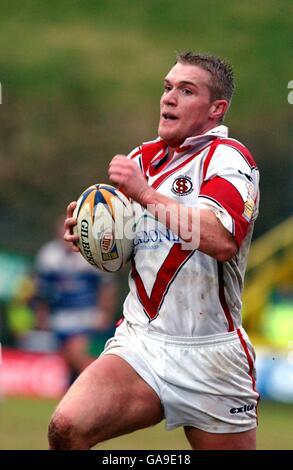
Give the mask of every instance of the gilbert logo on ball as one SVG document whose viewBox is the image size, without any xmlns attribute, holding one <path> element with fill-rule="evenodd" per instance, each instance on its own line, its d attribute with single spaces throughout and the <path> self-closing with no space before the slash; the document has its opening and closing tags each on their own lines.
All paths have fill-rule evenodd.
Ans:
<svg viewBox="0 0 293 470">
<path fill-rule="evenodd" d="M 91 250 L 89 242 L 89 225 L 87 220 L 86 219 L 82 219 L 80 223 L 80 242 L 82 249 L 83 254 L 85 258 L 90 264 L 95 265 L 95 263 Z"/>
</svg>

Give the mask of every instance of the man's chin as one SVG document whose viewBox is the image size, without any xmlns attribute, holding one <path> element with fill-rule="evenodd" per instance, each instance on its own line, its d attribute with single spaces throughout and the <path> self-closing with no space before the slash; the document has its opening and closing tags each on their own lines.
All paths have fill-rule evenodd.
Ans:
<svg viewBox="0 0 293 470">
<path fill-rule="evenodd" d="M 174 147 L 174 148 L 180 145 L 179 139 L 175 137 L 173 133 L 169 132 L 164 130 L 159 127 L 158 132 L 159 137 L 165 142 L 167 143 L 169 147 Z"/>
</svg>

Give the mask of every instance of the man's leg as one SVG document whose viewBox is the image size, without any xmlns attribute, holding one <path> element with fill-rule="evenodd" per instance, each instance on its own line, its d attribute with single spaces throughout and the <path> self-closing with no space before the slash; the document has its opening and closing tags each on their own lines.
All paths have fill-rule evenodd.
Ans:
<svg viewBox="0 0 293 470">
<path fill-rule="evenodd" d="M 160 399 L 153 389 L 144 381 L 126 361 L 115 355 L 104 355 L 95 361 L 81 374 L 68 391 L 58 406 L 51 420 L 48 433 L 50 449 L 56 450 L 61 449 L 88 449 L 105 440 L 159 423 L 164 418 Z"/>
<path fill-rule="evenodd" d="M 210 433 L 203 431 L 193 427 L 186 426 L 184 429 L 187 438 L 193 450 L 256 450 L 256 429 L 249 430 L 249 431 L 238 433 L 220 434 Z"/>
</svg>

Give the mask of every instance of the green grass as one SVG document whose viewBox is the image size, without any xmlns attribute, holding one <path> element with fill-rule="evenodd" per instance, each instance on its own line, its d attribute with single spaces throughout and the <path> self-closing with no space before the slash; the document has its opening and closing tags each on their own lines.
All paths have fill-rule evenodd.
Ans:
<svg viewBox="0 0 293 470">
<path fill-rule="evenodd" d="M 48 422 L 57 402 L 50 400 L 16 399 L 9 398 L 3 401 L 0 410 L 0 450 L 7 450 L 31 449 L 35 450 L 48 448 L 46 435 Z M 293 406 L 269 402 L 262 402 L 260 406 L 260 423 L 258 431 L 258 449 L 277 450 L 293 449 L 292 436 Z M 143 449 L 148 450 L 189 449 L 182 428 L 169 432 L 165 431 L 163 422 L 160 425 L 111 440 L 98 446 L 98 449 L 119 450 L 117 449 L 134 450 Z"/>
</svg>

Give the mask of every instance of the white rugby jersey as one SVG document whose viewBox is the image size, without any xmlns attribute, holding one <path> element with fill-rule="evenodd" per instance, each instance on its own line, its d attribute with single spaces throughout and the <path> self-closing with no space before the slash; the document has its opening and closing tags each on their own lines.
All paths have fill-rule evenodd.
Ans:
<svg viewBox="0 0 293 470">
<path fill-rule="evenodd" d="M 168 148 L 165 142 L 159 138 L 151 142 L 147 142 L 130 153 L 129 157 L 137 162 L 150 185 L 163 194 L 186 206 L 196 206 L 213 210 L 227 229 L 232 233 L 239 247 L 237 255 L 227 262 L 220 262 L 210 256 L 199 251 L 182 249 L 179 237 L 163 225 L 157 222 L 146 209 L 137 204 L 135 246 L 131 272 L 129 276 L 130 291 L 124 303 L 124 316 L 129 322 L 162 334 L 180 337 L 196 337 L 232 331 L 241 326 L 241 294 L 254 221 L 258 213 L 259 191 L 259 175 L 255 162 L 246 148 L 236 140 L 228 138 L 228 128 L 221 125 L 200 136 L 188 138 L 168 162 Z"/>
</svg>

